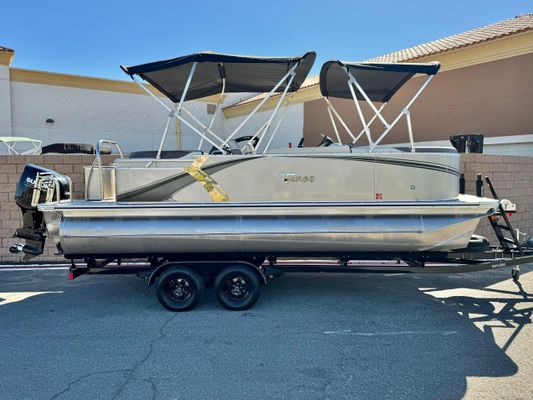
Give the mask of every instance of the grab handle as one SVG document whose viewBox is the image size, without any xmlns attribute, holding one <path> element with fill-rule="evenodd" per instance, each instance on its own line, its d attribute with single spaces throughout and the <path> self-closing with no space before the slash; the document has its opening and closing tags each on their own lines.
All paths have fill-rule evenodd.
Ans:
<svg viewBox="0 0 533 400">
<path fill-rule="evenodd" d="M 89 172 L 85 186 L 85 198 L 87 198 L 89 186 L 93 171 L 96 165 L 99 169 L 100 187 L 101 200 L 105 200 L 104 191 L 103 172 L 102 170 L 101 147 L 102 144 L 107 144 L 114 145 L 119 153 L 120 157 L 123 158 L 123 153 L 120 147 L 116 141 L 107 140 L 103 139 L 97 142 L 95 151 L 96 155 L 95 161 L 93 163 Z"/>
</svg>

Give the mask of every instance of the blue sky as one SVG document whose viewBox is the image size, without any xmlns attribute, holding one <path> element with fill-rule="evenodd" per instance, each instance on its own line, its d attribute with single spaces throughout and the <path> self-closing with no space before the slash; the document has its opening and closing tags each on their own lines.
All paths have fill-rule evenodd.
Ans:
<svg viewBox="0 0 533 400">
<path fill-rule="evenodd" d="M 533 11 L 531 0 L 497 0 L 398 1 L 391 0 L 369 1 L 343 1 L 339 0 L 311 1 L 292 0 L 234 1 L 229 0 L 217 2 L 208 0 L 176 1 L 152 0 L 148 1 L 96 0 L 88 1 L 25 0 L 1 2 L 0 10 L 0 45 L 15 48 L 14 67 L 120 79 L 126 79 L 119 68 L 119 64 L 131 65 L 188 54 L 204 50 L 254 55 L 297 55 L 311 49 L 319 53 L 312 73 L 317 73 L 322 62 L 329 59 L 362 60 Z"/>
</svg>

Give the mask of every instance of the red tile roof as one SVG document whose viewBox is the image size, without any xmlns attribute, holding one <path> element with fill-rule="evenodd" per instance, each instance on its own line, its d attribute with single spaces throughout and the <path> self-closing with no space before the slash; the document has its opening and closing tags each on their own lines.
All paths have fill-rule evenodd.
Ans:
<svg viewBox="0 0 533 400">
<path fill-rule="evenodd" d="M 9 53 L 14 53 L 14 50 L 6 47 L 0 46 L 0 52 Z"/>
<path fill-rule="evenodd" d="M 375 62 L 404 62 L 414 60 L 418 58 L 437 54 L 501 38 L 502 37 L 527 31 L 533 30 L 533 14 L 525 14 L 519 16 L 461 33 L 398 51 L 373 58 L 366 61 Z"/>
</svg>

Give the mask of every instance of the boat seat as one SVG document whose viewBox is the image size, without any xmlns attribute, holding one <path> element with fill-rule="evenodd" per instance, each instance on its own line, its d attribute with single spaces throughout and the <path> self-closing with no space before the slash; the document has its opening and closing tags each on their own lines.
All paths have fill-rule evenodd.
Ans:
<svg viewBox="0 0 533 400">
<path fill-rule="evenodd" d="M 193 153 L 204 154 L 203 151 L 197 150 L 183 150 L 179 151 L 162 151 L 159 159 L 172 159 L 181 158 L 189 154 Z M 144 158 L 155 159 L 157 155 L 158 151 L 136 151 L 129 154 L 130 159 L 140 158 Z"/>
</svg>

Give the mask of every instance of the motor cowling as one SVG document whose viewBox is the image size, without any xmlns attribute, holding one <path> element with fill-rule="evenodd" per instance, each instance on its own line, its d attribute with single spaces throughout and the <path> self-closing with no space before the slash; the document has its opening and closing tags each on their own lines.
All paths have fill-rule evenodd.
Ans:
<svg viewBox="0 0 533 400">
<path fill-rule="evenodd" d="M 15 201 L 21 210 L 23 218 L 23 226 L 15 231 L 14 236 L 26 240 L 26 245 L 18 244 L 13 246 L 9 249 L 14 254 L 22 252 L 28 255 L 34 256 L 42 254 L 46 237 L 46 227 L 44 222 L 43 215 L 38 209 L 38 205 L 49 201 L 68 200 L 71 198 L 69 178 L 54 171 L 37 165 L 29 164 L 25 166 L 18 183 L 15 195 Z"/>
</svg>

